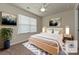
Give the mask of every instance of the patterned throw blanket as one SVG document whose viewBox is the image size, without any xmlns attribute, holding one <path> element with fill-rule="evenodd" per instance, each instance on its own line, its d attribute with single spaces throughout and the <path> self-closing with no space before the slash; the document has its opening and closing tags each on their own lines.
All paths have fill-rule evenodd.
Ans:
<svg viewBox="0 0 79 59">
<path fill-rule="evenodd" d="M 40 49 L 33 45 L 28 42 L 27 43 L 23 43 L 23 45 L 31 51 L 36 55 L 51 55 L 46 52 Z"/>
</svg>

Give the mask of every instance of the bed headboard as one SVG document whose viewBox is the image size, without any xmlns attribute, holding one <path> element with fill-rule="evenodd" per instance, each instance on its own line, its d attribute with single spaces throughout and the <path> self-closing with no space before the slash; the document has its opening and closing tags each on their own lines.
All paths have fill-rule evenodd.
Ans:
<svg viewBox="0 0 79 59">
<path fill-rule="evenodd" d="M 63 28 L 47 28 L 47 31 L 45 32 L 52 33 L 62 33 L 63 35 L 64 31 Z"/>
</svg>

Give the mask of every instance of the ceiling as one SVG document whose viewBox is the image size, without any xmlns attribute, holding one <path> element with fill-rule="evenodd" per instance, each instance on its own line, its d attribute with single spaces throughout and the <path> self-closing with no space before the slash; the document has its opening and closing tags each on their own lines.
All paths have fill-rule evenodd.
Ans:
<svg viewBox="0 0 79 59">
<path fill-rule="evenodd" d="M 47 7 L 45 12 L 40 12 L 40 9 L 42 5 L 42 3 L 13 3 L 12 5 L 20 8 L 30 12 L 39 16 L 46 16 L 54 14 L 68 10 L 74 9 L 75 4 L 73 3 L 49 3 L 48 2 Z"/>
</svg>

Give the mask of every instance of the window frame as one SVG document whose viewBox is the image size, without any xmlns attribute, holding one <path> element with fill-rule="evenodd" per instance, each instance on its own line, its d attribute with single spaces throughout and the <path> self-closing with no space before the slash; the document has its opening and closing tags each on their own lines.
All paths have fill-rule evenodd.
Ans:
<svg viewBox="0 0 79 59">
<path fill-rule="evenodd" d="M 19 14 L 18 16 L 18 32 L 19 34 L 28 33 L 36 33 L 37 32 L 37 19 L 32 17 L 24 16 L 26 15 Z M 20 22 L 21 18 L 20 20 L 19 17 L 20 17 L 23 16 L 28 17 L 29 23 L 27 24 L 21 24 Z M 27 32 L 28 31 L 24 32 L 21 32 L 20 27 L 21 29 L 20 25 L 28 25 L 29 27 L 29 31 Z M 31 24 L 31 19 L 34 19 L 36 23 L 36 25 L 34 22 L 34 25 Z M 35 28 L 36 26 L 35 31 L 32 31 L 31 27 L 32 29 L 34 26 Z"/>
</svg>

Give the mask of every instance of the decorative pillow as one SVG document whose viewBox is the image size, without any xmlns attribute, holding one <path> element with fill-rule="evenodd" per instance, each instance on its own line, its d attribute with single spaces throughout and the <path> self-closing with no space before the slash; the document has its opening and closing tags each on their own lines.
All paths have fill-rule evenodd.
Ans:
<svg viewBox="0 0 79 59">
<path fill-rule="evenodd" d="M 52 33 L 54 33 L 54 29 L 52 29 Z"/>
<path fill-rule="evenodd" d="M 61 34 L 62 33 L 63 35 L 63 28 L 47 28 L 47 32 L 46 30 L 47 33 L 52 33 L 53 35 L 53 33 L 57 34 Z"/>
<path fill-rule="evenodd" d="M 59 34 L 60 31 L 58 31 L 54 30 L 55 35 L 56 34 Z"/>
<path fill-rule="evenodd" d="M 63 28 L 54 28 L 54 33 L 59 34 L 63 34 Z"/>
<path fill-rule="evenodd" d="M 47 30 L 47 33 L 54 33 L 54 30 L 51 30 L 49 27 Z"/>
</svg>

